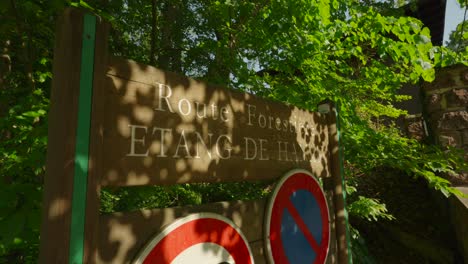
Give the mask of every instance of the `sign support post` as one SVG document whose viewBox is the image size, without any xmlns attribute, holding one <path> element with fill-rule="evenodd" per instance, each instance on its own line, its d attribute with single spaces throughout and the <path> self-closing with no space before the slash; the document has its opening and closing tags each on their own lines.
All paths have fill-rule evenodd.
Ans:
<svg viewBox="0 0 468 264">
<path fill-rule="evenodd" d="M 349 252 L 350 246 L 350 239 L 348 219 L 348 214 L 346 208 L 346 194 L 344 178 L 344 174 L 342 160 L 342 152 L 340 146 L 340 136 L 337 107 L 331 102 L 327 101 L 319 105 L 319 112 L 328 113 L 329 146 L 330 152 L 330 171 L 332 175 L 333 183 L 333 197 L 335 209 L 335 222 L 338 259 L 338 263 L 343 264 L 348 263 L 352 263 L 352 259 L 351 252 Z"/>
<path fill-rule="evenodd" d="M 41 239 L 39 263 L 88 263 L 92 260 L 94 236 L 98 223 L 99 195 L 97 165 L 99 156 L 94 152 L 100 148 L 98 130 L 100 119 L 95 116 L 100 110 L 94 108 L 96 100 L 102 100 L 94 90 L 104 77 L 107 49 L 107 25 L 101 22 L 94 16 L 77 9 L 66 9 L 59 21 L 58 26 L 54 51 L 52 94 L 49 116 L 47 167 L 47 173 L 44 184 L 43 210 L 41 232 Z"/>
</svg>

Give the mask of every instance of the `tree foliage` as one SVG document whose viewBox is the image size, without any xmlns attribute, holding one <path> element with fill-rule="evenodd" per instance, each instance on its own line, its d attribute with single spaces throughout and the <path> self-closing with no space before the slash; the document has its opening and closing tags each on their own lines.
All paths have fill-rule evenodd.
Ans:
<svg viewBox="0 0 468 264">
<path fill-rule="evenodd" d="M 403 137 L 393 124 L 394 119 L 406 113 L 392 104 L 409 98 L 397 94 L 403 84 L 434 80 L 435 68 L 463 61 L 466 55 L 431 45 L 429 30 L 417 19 L 398 15 L 392 8 L 395 4 L 384 6 L 381 2 L 349 0 L 278 0 L 244 1 L 168 0 L 156 1 L 132 0 L 102 1 L 30 0 L 0 2 L 0 44 L 2 60 L 0 67 L 0 242 L 0 257 L 15 262 L 34 262 L 37 253 L 39 216 L 47 137 L 47 117 L 55 21 L 64 6 L 83 8 L 110 21 L 112 25 L 110 45 L 112 55 L 126 57 L 172 71 L 250 92 L 265 97 L 314 111 L 317 104 L 326 98 L 334 101 L 340 110 L 348 183 L 352 187 L 352 178 L 380 166 L 386 166 L 399 169 L 410 175 L 426 179 L 430 186 L 447 194 L 455 192 L 447 181 L 436 175 L 441 172 L 451 172 L 463 163 L 457 157 L 434 147 Z M 176 186 L 168 188 L 151 187 L 135 190 L 104 190 L 102 211 L 129 210 L 144 207 L 155 207 L 233 199 L 250 199 L 264 196 L 267 191 L 264 184 L 250 185 L 201 185 Z M 384 206 L 372 198 L 356 197 L 349 211 L 370 219 L 391 218 Z"/>
<path fill-rule="evenodd" d="M 457 25 L 456 29 L 451 32 L 449 36 L 449 40 L 446 43 L 447 47 L 455 52 L 459 53 L 459 56 L 464 56 L 465 60 L 468 52 L 468 22 L 466 21 L 467 17 L 468 7 L 468 2 L 464 0 L 458 0 L 458 5 L 459 3 L 460 8 L 464 8 L 464 13 L 463 20 Z"/>
<path fill-rule="evenodd" d="M 455 30 L 451 32 L 449 36 L 449 40 L 447 43 L 447 47 L 456 52 L 466 52 L 466 48 L 468 47 L 468 21 L 464 20 L 460 23 L 458 24 Z"/>
</svg>

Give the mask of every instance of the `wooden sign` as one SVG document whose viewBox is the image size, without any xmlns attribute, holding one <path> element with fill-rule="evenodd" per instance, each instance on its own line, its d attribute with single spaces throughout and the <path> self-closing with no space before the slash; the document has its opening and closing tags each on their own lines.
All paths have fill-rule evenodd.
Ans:
<svg viewBox="0 0 468 264">
<path fill-rule="evenodd" d="M 129 60 L 109 56 L 107 49 L 108 24 L 91 15 L 75 9 L 67 9 L 58 22 L 53 70 L 54 74 L 49 122 L 49 141 L 47 157 L 47 172 L 44 188 L 44 205 L 41 235 L 40 263 L 131 263 L 154 235 L 160 232 L 174 221 L 191 213 L 208 212 L 222 215 L 237 225 L 249 243 L 255 263 L 266 263 L 262 234 L 265 205 L 265 200 L 220 203 L 193 207 L 171 208 L 99 215 L 100 191 L 102 186 L 163 185 L 202 182 L 225 182 L 277 179 L 292 169 L 303 169 L 322 179 L 328 204 L 330 208 L 331 234 L 327 263 L 347 263 L 347 252 L 342 182 L 339 166 L 338 138 L 334 108 L 328 113 L 315 113 L 263 99 L 251 94 L 212 85 Z"/>
<path fill-rule="evenodd" d="M 106 95 L 104 104 L 103 147 L 106 151 L 104 158 L 104 174 L 102 178 L 102 185 L 131 185 L 254 180 L 274 178 L 293 168 L 303 168 L 318 173 L 327 174 L 328 132 L 326 115 L 311 112 L 258 98 L 253 95 L 214 86 L 198 81 L 127 60 L 111 59 L 104 89 Z"/>
</svg>

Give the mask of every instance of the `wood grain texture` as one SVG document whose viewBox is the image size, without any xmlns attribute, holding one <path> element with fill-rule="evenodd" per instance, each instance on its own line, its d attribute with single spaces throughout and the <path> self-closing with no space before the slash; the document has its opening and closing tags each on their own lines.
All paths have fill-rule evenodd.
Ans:
<svg viewBox="0 0 468 264">
<path fill-rule="evenodd" d="M 313 113 L 279 103 L 259 98 L 253 95 L 211 85 L 131 61 L 108 57 L 107 45 L 108 25 L 101 21 L 97 27 L 96 50 L 94 66 L 92 118 L 91 122 L 84 253 L 84 263 L 130 263 L 150 238 L 176 219 L 194 212 L 211 212 L 218 213 L 230 219 L 239 226 L 250 243 L 256 263 L 267 263 L 264 256 L 263 226 L 266 200 L 215 203 L 189 207 L 169 208 L 103 215 L 99 215 L 100 192 L 101 186 L 162 185 L 201 182 L 253 181 L 279 178 L 292 169 L 303 168 L 323 179 L 330 211 L 331 239 L 327 263 L 346 263 L 348 253 L 346 248 L 341 179 L 339 168 L 336 121 L 330 114 Z M 79 85 L 83 12 L 75 9 L 67 9 L 58 22 L 54 59 L 54 74 L 49 122 L 49 141 L 47 157 L 47 172 L 44 189 L 44 206 L 41 230 L 40 263 L 68 263 L 71 208 Z M 204 104 L 206 113 L 197 110 Z"/>
<path fill-rule="evenodd" d="M 224 202 L 194 206 L 146 210 L 124 213 L 115 213 L 107 215 L 103 215 L 100 219 L 100 223 L 98 245 L 98 253 L 96 259 L 96 263 L 131 263 L 137 255 L 150 240 L 162 230 L 177 219 L 185 216 L 191 213 L 202 212 L 210 212 L 220 214 L 232 220 L 240 229 L 250 244 L 255 263 L 267 263 L 264 251 L 264 239 L 263 229 L 265 210 L 267 199 L 251 201 L 242 201 Z M 327 259 L 327 263 L 336 263 L 336 258 L 332 256 L 336 253 L 336 246 L 331 238 L 329 255 Z M 327 200 L 333 196 L 327 193 Z M 329 199 L 328 204 L 333 203 Z"/>
<path fill-rule="evenodd" d="M 326 116 L 318 113 L 313 113 L 283 104 L 262 99 L 253 95 L 211 85 L 131 61 L 113 58 L 109 66 L 106 88 L 104 139 L 104 172 L 101 185 L 162 185 L 193 182 L 219 182 L 272 179 L 282 176 L 286 172 L 294 168 L 302 168 L 308 170 L 321 177 L 329 175 L 327 160 L 328 144 L 328 132 Z"/>
<path fill-rule="evenodd" d="M 96 29 L 95 51 L 94 60 L 92 115 L 90 131 L 89 154 L 89 161 L 86 204 L 85 232 L 84 251 L 84 263 L 93 263 L 95 258 L 98 236 L 99 213 L 100 201 L 100 179 L 102 174 L 103 150 L 103 140 L 104 106 L 102 103 L 105 99 L 105 95 L 103 87 L 106 81 L 106 77 L 105 73 L 107 69 L 108 61 L 108 34 L 110 25 L 106 22 L 98 18 Z"/>
<path fill-rule="evenodd" d="M 333 190 L 327 190 L 329 191 L 325 191 L 325 194 L 327 201 L 329 211 L 330 231 L 330 237 L 329 252 L 325 263 L 330 264 L 338 263 L 337 262 L 337 254 L 336 256 L 337 250 L 336 232 L 336 228 L 335 226 L 336 220 L 334 202 L 334 195 Z"/>
<path fill-rule="evenodd" d="M 172 223 L 175 219 L 197 212 L 211 212 L 220 214 L 232 220 L 242 231 L 244 235 L 249 242 L 263 241 L 263 222 L 265 206 L 265 200 L 242 202 L 223 202 L 212 204 L 207 204 L 196 206 L 147 210 L 125 213 L 116 213 L 109 215 L 103 215 L 100 220 L 99 237 L 98 245 L 99 249 L 97 263 L 130 263 L 149 240 L 166 226 Z M 259 246 L 256 254 L 259 255 L 258 251 L 263 249 Z"/>
<path fill-rule="evenodd" d="M 83 17 L 83 13 L 74 9 L 67 9 L 59 19 L 54 50 L 53 73 L 51 104 L 49 114 L 48 144 L 44 190 L 41 232 L 39 263 L 68 263 L 71 217 L 71 201 L 73 186 L 75 144 L 76 136 L 77 114 L 80 74 L 81 44 Z"/>
<path fill-rule="evenodd" d="M 330 160 L 330 169 L 334 185 L 333 192 L 333 199 L 335 223 L 335 228 L 337 251 L 337 257 L 338 263 L 343 264 L 348 263 L 348 254 L 349 254 L 347 242 L 347 225 L 345 213 L 344 189 L 342 185 L 342 180 L 339 149 L 339 138 L 337 125 L 336 110 L 333 105 L 329 105 L 331 110 L 328 115 L 329 128 Z"/>
</svg>

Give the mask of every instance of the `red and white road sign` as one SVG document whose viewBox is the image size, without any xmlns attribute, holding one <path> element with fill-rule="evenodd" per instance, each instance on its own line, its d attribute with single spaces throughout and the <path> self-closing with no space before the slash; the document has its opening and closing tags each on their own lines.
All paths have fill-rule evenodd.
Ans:
<svg viewBox="0 0 468 264">
<path fill-rule="evenodd" d="M 265 219 L 265 232 L 266 254 L 271 264 L 296 264 L 309 263 L 320 264 L 325 263 L 329 248 L 330 234 L 329 212 L 325 195 L 318 182 L 310 173 L 304 170 L 293 170 L 285 175 L 277 184 L 270 198 Z"/>
<path fill-rule="evenodd" d="M 177 220 L 168 226 L 160 233 L 153 238 L 145 247 L 135 260 L 136 264 L 147 264 L 151 263 L 160 264 L 191 264 L 195 263 L 212 264 L 231 264 L 238 263 L 253 264 L 254 262 L 248 242 L 243 235 L 238 227 L 229 219 L 217 214 L 211 213 L 195 213 Z"/>
</svg>

